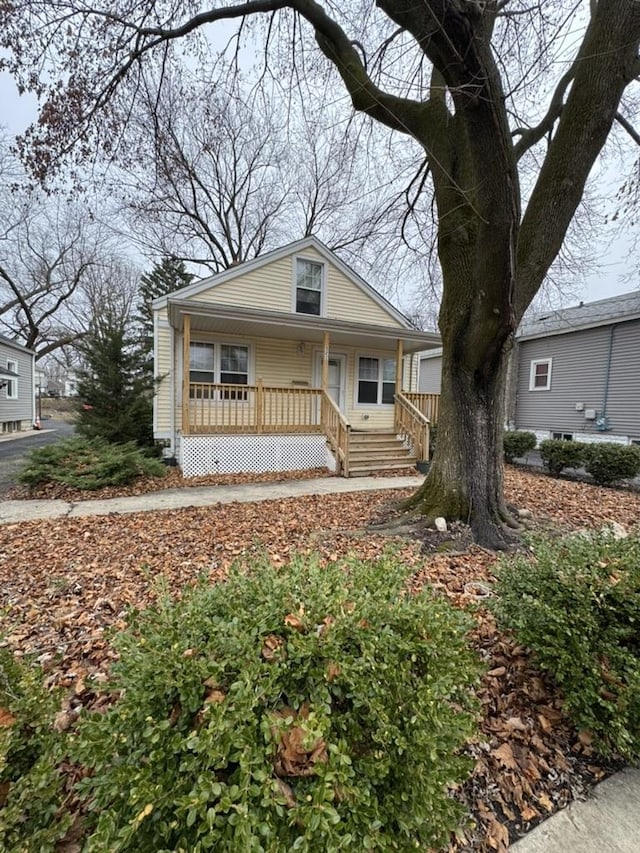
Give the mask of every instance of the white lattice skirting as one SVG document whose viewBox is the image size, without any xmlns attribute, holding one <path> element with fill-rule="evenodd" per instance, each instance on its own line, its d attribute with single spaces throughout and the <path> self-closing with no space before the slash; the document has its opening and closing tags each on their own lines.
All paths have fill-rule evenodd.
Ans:
<svg viewBox="0 0 640 853">
<path fill-rule="evenodd" d="M 252 472 L 257 473 L 320 468 L 326 467 L 335 472 L 335 460 L 326 445 L 325 435 L 294 434 L 290 435 L 265 435 L 243 435 L 183 436 L 180 443 L 179 461 L 185 477 L 190 477 L 217 474 Z"/>
</svg>

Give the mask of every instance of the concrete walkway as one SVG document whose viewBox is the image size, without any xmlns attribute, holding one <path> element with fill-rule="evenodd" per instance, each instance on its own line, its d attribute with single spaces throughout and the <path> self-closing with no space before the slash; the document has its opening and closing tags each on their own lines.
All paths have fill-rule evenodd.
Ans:
<svg viewBox="0 0 640 853">
<path fill-rule="evenodd" d="M 153 492 L 137 496 L 75 502 L 60 500 L 17 500 L 0 502 L 0 524 L 14 523 L 36 519 L 71 517 L 172 509 L 187 507 L 206 507 L 221 503 L 262 501 L 305 495 L 317 495 L 386 489 L 415 488 L 424 481 L 423 474 L 403 477 L 367 477 L 346 479 L 337 477 L 224 486 L 187 487 Z"/>
<path fill-rule="evenodd" d="M 614 775 L 597 786 L 587 800 L 575 800 L 564 810 L 555 814 L 508 848 L 515 853 L 640 853 L 640 769 L 630 768 Z"/>
<path fill-rule="evenodd" d="M 314 494 L 319 495 L 385 489 L 415 488 L 424 480 L 422 475 L 403 477 L 369 477 L 346 479 L 336 477 L 238 485 L 173 489 L 136 496 L 103 500 L 90 500 L 74 503 L 58 500 L 0 501 L 0 524 L 18 523 L 27 520 L 175 509 L 185 507 L 205 507 L 223 503 L 260 501 Z M 516 853 L 640 853 L 640 769 L 626 769 L 598 785 L 588 799 L 571 803 L 566 809 L 552 816 L 510 847 Z"/>
</svg>

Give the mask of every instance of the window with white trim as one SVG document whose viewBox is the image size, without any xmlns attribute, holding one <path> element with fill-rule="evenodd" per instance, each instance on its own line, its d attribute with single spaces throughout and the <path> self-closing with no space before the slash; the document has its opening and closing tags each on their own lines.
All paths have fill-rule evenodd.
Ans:
<svg viewBox="0 0 640 853">
<path fill-rule="evenodd" d="M 323 303 L 324 267 L 322 263 L 301 258 L 297 258 L 295 262 L 295 312 L 297 313 L 321 316 Z"/>
<path fill-rule="evenodd" d="M 8 379 L 6 387 L 6 399 L 18 399 L 18 380 L 16 376 Z M 18 373 L 18 365 L 16 361 L 7 359 L 7 371 L 16 374 Z"/>
<path fill-rule="evenodd" d="M 213 399 L 212 389 L 208 386 L 212 384 L 227 384 L 233 386 L 249 384 L 249 345 L 226 344 L 192 341 L 190 345 L 190 372 L 189 376 L 191 385 L 190 396 L 200 399 Z M 247 400 L 247 392 L 231 388 L 221 391 L 221 399 Z"/>
<path fill-rule="evenodd" d="M 551 384 L 551 378 L 552 358 L 546 359 L 532 360 L 530 364 L 530 373 L 529 390 L 533 391 L 550 390 Z"/>
<path fill-rule="evenodd" d="M 362 404 L 394 404 L 396 362 L 395 358 L 384 358 L 359 356 L 358 361 L 358 372 L 357 403 Z"/>
</svg>

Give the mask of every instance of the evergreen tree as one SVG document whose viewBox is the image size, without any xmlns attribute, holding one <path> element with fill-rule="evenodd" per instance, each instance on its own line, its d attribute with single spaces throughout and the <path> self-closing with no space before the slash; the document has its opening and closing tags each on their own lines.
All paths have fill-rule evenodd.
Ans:
<svg viewBox="0 0 640 853">
<path fill-rule="evenodd" d="M 90 329 L 81 346 L 83 365 L 78 372 L 78 389 L 82 403 L 76 431 L 89 438 L 99 437 L 113 443 L 135 442 L 140 446 L 153 446 L 152 407 L 154 380 L 148 365 L 148 355 L 135 332 L 135 324 L 125 313 L 105 307 L 95 318 Z"/>
<path fill-rule="evenodd" d="M 153 352 L 153 314 L 152 303 L 154 299 L 171 293 L 191 283 L 194 276 L 186 270 L 184 262 L 173 257 L 165 257 L 158 263 L 154 267 L 150 273 L 146 273 L 140 278 L 139 291 L 140 301 L 137 306 L 136 320 L 141 325 L 141 343 L 147 357 Z"/>
</svg>

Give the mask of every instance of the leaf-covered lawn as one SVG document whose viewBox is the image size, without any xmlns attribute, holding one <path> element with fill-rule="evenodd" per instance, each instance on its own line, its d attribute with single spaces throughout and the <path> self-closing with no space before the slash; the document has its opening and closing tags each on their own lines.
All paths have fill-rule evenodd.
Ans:
<svg viewBox="0 0 640 853">
<path fill-rule="evenodd" d="M 393 540 L 412 573 L 411 586 L 432 585 L 459 607 L 476 607 L 473 582 L 491 583 L 495 556 L 476 547 L 463 554 L 425 554 L 422 542 L 373 532 L 369 526 L 388 514 L 402 493 L 394 490 L 288 499 L 250 504 L 226 504 L 203 508 L 30 522 L 0 527 L 0 629 L 16 655 L 34 653 L 46 669 L 48 685 L 68 688 L 67 708 L 100 701 L 88 678 L 104 679 L 114 655 L 108 641 L 109 631 L 125 628 L 129 606 L 144 607 L 153 601 L 160 582 L 176 593 L 205 574 L 214 582 L 223 577 L 231 563 L 263 548 L 275 564 L 285 565 L 291 551 L 317 549 L 328 562 L 350 552 L 374 558 Z M 593 755 L 587 734 L 574 732 L 563 717 L 561 697 L 531 664 L 527 652 L 497 630 L 492 619 L 482 607 L 477 607 L 474 643 L 489 668 L 479 693 L 484 712 L 481 741 L 468 745 L 477 762 L 473 778 L 459 795 L 465 798 L 478 823 L 451 845 L 455 850 L 497 850 L 572 798 L 585 780 L 601 778 L 607 770 Z M 636 493 L 559 480 L 509 467 L 505 478 L 508 503 L 531 511 L 535 526 L 570 528 L 597 526 L 615 520 L 629 528 L 640 518 L 640 496 Z"/>
</svg>

